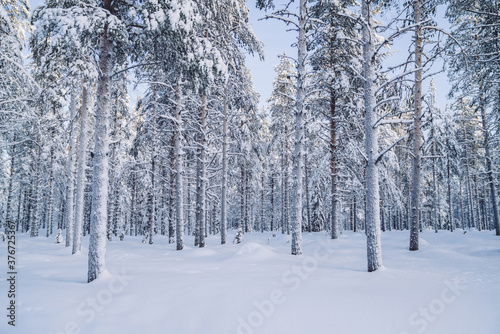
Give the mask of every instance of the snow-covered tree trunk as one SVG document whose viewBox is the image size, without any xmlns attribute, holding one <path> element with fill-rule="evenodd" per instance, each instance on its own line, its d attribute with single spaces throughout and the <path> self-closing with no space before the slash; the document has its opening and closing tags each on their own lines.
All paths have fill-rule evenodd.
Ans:
<svg viewBox="0 0 500 334">
<path fill-rule="evenodd" d="M 176 159 L 175 152 L 176 138 L 175 133 L 171 137 L 171 144 L 169 164 L 170 175 L 169 177 L 170 185 L 169 183 L 168 196 L 168 231 L 169 243 L 174 243 L 175 241 L 176 224 L 175 220 L 176 200 L 176 191 L 175 187 L 176 183 Z M 176 124 L 173 124 L 175 131 Z"/>
<path fill-rule="evenodd" d="M 70 247 L 72 244 L 73 233 L 74 205 L 74 182 L 75 166 L 74 155 L 76 143 L 76 132 L 75 121 L 77 100 L 75 89 L 73 89 L 71 93 L 71 97 L 69 109 L 70 113 L 70 117 L 69 150 L 66 171 L 67 175 L 65 215 L 66 235 L 66 247 Z"/>
<path fill-rule="evenodd" d="M 416 0 L 414 3 L 415 24 L 417 24 L 415 31 L 415 64 L 416 70 L 415 74 L 414 105 L 415 111 L 414 118 L 413 141 L 413 159 L 411 189 L 411 200 L 410 207 L 411 213 L 410 230 L 410 242 L 409 251 L 415 251 L 419 249 L 419 225 L 420 203 L 421 164 L 421 156 L 422 134 L 421 126 L 422 124 L 422 49 L 421 23 L 422 9 L 421 0 Z"/>
<path fill-rule="evenodd" d="M 245 164 L 243 156 L 241 159 L 240 166 L 241 181 L 240 186 L 240 227 L 243 233 L 247 232 L 247 230 L 245 224 L 245 193 Z"/>
<path fill-rule="evenodd" d="M 309 183 L 308 162 L 307 153 L 304 154 L 304 159 L 305 185 L 305 191 L 306 205 L 307 223 L 307 227 L 308 233 L 312 231 L 311 219 L 310 200 Z"/>
<path fill-rule="evenodd" d="M 198 244 L 201 249 L 205 246 L 205 223 L 206 219 L 205 214 L 205 207 L 206 171 L 205 159 L 206 137 L 205 130 L 206 132 L 206 111 L 207 103 L 206 94 L 200 91 L 201 95 L 202 104 L 200 108 L 199 120 L 198 147 L 199 153 L 197 163 L 197 173 L 196 177 L 197 181 L 196 198 L 196 219 Z"/>
<path fill-rule="evenodd" d="M 383 265 L 382 260 L 380 221 L 380 204 L 379 179 L 377 162 L 379 146 L 378 143 L 378 128 L 376 125 L 377 117 L 376 108 L 376 93 L 375 50 L 375 42 L 373 21 L 371 11 L 371 1 L 363 0 L 362 5 L 362 13 L 363 27 L 362 31 L 363 51 L 364 93 L 365 115 L 365 147 L 366 163 L 365 174 L 366 208 L 365 215 L 367 242 L 367 250 L 368 272 L 376 271 Z"/>
<path fill-rule="evenodd" d="M 357 232 L 357 207 L 356 196 L 353 196 L 352 207 L 352 218 L 353 232 Z"/>
<path fill-rule="evenodd" d="M 130 214 L 129 235 L 132 236 L 132 235 L 136 236 L 137 234 L 136 222 L 137 218 L 136 208 L 137 204 L 136 205 L 137 200 L 136 177 L 137 179 L 136 172 L 137 174 L 136 167 L 137 165 L 134 161 L 134 166 L 132 170 L 132 176 L 131 195 Z"/>
<path fill-rule="evenodd" d="M 447 155 L 447 187 L 448 215 L 448 219 L 450 227 L 450 231 L 453 232 L 454 228 L 454 223 L 452 205 L 451 185 L 450 168 L 450 159 Z"/>
<path fill-rule="evenodd" d="M 245 205 L 244 210 L 245 210 L 244 215 L 244 220 L 245 232 L 250 232 L 252 231 L 252 227 L 250 213 L 250 206 L 251 202 L 250 195 L 249 172 L 246 167 L 246 162 L 245 165 L 245 175 L 244 190 L 245 202 L 244 200 Z"/>
<path fill-rule="evenodd" d="M 187 194 L 186 213 L 186 221 L 188 229 L 188 235 L 192 235 L 193 233 L 191 217 L 191 186 L 190 177 L 188 177 L 187 182 Z M 186 166 L 186 168 L 189 172 L 189 164 L 187 161 Z"/>
<path fill-rule="evenodd" d="M 330 155 L 331 153 L 330 161 L 331 183 L 331 239 L 338 239 L 338 229 L 337 206 L 337 156 L 336 134 L 337 134 L 336 123 L 335 116 L 336 118 L 336 100 L 335 95 L 332 87 L 332 91 L 330 93 Z"/>
<path fill-rule="evenodd" d="M 487 123 L 485 110 L 484 105 L 481 105 L 481 114 L 482 124 L 484 136 L 484 142 L 486 165 L 486 170 L 488 182 L 490 190 L 490 195 L 493 214 L 493 221 L 497 236 L 500 236 L 500 221 L 498 205 L 492 167 L 492 160 L 490 150 L 490 146 L 489 133 Z"/>
<path fill-rule="evenodd" d="M 474 202 L 475 214 L 477 223 L 476 227 L 480 232 L 482 229 L 481 222 L 482 220 L 480 208 L 479 199 L 478 188 L 477 173 L 475 173 L 473 177 L 474 187 L 473 192 L 474 190 L 474 197 L 473 195 Z M 473 166 L 474 170 L 476 170 L 475 165 L 475 161 L 473 161 Z"/>
<path fill-rule="evenodd" d="M 276 236 L 275 232 L 274 219 L 274 187 L 275 189 L 274 182 L 274 171 L 271 170 L 271 174 L 270 197 L 270 227 L 273 237 L 275 237 Z"/>
<path fill-rule="evenodd" d="M 221 244 L 225 244 L 227 241 L 227 183 L 228 173 L 227 150 L 228 122 L 228 90 L 227 85 L 224 88 L 224 95 L 223 118 L 223 132 L 222 155 L 222 173 L 221 206 Z"/>
<path fill-rule="evenodd" d="M 472 228 L 476 226 L 474 212 L 472 194 L 472 187 L 470 177 L 470 172 L 469 161 L 467 145 L 465 143 L 464 150 L 465 165 L 466 179 L 466 187 L 467 199 L 469 210 L 468 208 L 469 223 L 468 228 Z"/>
<path fill-rule="evenodd" d="M 266 168 L 265 163 L 262 163 L 261 182 L 261 199 L 260 208 L 259 227 L 262 233 L 263 231 L 264 233 L 265 226 L 264 222 L 265 220 L 264 216 L 265 206 L 264 202 L 265 192 L 265 181 L 264 183 L 265 177 L 265 172 Z"/>
<path fill-rule="evenodd" d="M 156 197 L 155 184 L 156 162 L 156 110 L 157 104 L 156 89 L 156 85 L 153 85 L 153 99 L 152 114 L 153 112 L 151 123 L 152 123 L 151 146 L 151 192 L 150 215 L 149 238 L 148 242 L 150 245 L 154 243 L 154 238 L 156 219 Z M 153 80 L 156 81 L 156 76 Z"/>
<path fill-rule="evenodd" d="M 30 206 L 31 210 L 30 221 L 30 237 L 37 237 L 39 233 L 39 228 L 41 217 L 41 213 L 42 207 L 40 198 L 41 196 L 40 184 L 41 174 L 41 148 L 38 144 L 37 149 L 34 170 L 35 168 L 35 175 L 30 198 Z"/>
<path fill-rule="evenodd" d="M 50 149 L 50 158 L 49 185 L 49 192 L 47 202 L 47 220 L 46 233 L 46 237 L 49 237 L 51 233 L 52 229 L 53 204 L 54 190 L 54 174 L 53 176 L 54 170 L 54 149 L 53 145 Z M 52 133 L 52 140 L 54 136 L 54 133 Z"/>
<path fill-rule="evenodd" d="M 292 202 L 292 232 L 291 255 L 302 255 L 301 243 L 302 245 L 302 196 L 303 188 L 302 184 L 303 158 L 304 120 L 305 85 L 306 73 L 306 27 L 307 5 L 306 0 L 300 0 L 299 7 L 299 24 L 298 29 L 299 35 L 298 40 L 297 91 L 295 117 L 295 133 L 293 163 L 293 172 L 292 176 L 293 182 L 292 191 L 293 189 Z"/>
<path fill-rule="evenodd" d="M 11 147 L 11 151 L 10 153 L 11 157 L 10 166 L 9 172 L 10 171 L 7 197 L 6 206 L 5 219 L 4 226 L 6 235 L 7 233 L 7 229 L 8 223 L 12 221 L 12 208 L 13 186 L 15 170 L 15 148 L 16 137 L 14 134 L 13 139 L 13 143 Z"/>
<path fill-rule="evenodd" d="M 89 283 L 100 277 L 106 270 L 105 262 L 106 244 L 107 210 L 108 188 L 108 178 L 109 160 L 108 156 L 109 146 L 109 135 L 108 131 L 109 123 L 110 101 L 110 63 L 112 43 L 109 39 L 107 26 L 106 25 L 100 39 L 99 74 L 97 92 L 97 107 L 95 115 L 95 130 L 92 187 L 92 200 L 89 249 L 88 266 L 88 281 Z M 105 0 L 105 8 L 110 8 L 111 0 Z"/>
<path fill-rule="evenodd" d="M 18 203 L 17 212 L 16 227 L 16 231 L 20 231 L 19 230 L 20 225 L 22 225 L 22 221 L 21 210 L 23 205 L 22 196 L 24 192 L 22 182 L 20 185 L 20 188 L 18 192 Z M 63 203 L 62 199 L 61 202 L 62 203 Z"/>
<path fill-rule="evenodd" d="M 178 80 L 176 90 L 176 103 L 175 118 L 176 122 L 175 133 L 175 143 L 176 175 L 176 245 L 176 249 L 181 251 L 184 247 L 184 223 L 183 216 L 184 212 L 183 195 L 183 182 L 184 172 L 183 168 L 184 156 L 182 145 L 182 133 L 183 129 L 181 111 L 182 87 L 180 82 Z"/>
<path fill-rule="evenodd" d="M 459 177 L 459 193 L 460 205 L 460 209 L 461 225 L 463 230 L 465 230 L 465 217 L 463 200 L 462 183 L 461 177 Z"/>
<path fill-rule="evenodd" d="M 80 113 L 80 127 L 78 151 L 77 176 L 75 200 L 74 231 L 72 254 L 74 254 L 81 251 L 81 240 L 84 215 L 84 195 L 86 174 L 85 176 L 87 142 L 88 142 L 87 136 L 88 118 L 88 91 L 84 84 L 82 88 L 82 101 Z"/>
<path fill-rule="evenodd" d="M 432 214 L 433 226 L 436 234 L 437 232 L 438 234 L 438 203 L 437 190 L 438 184 L 437 186 L 436 167 L 435 158 L 434 141 L 431 145 L 432 173 L 433 192 L 432 197 Z M 431 133 L 433 133 L 435 128 L 431 127 Z"/>
</svg>

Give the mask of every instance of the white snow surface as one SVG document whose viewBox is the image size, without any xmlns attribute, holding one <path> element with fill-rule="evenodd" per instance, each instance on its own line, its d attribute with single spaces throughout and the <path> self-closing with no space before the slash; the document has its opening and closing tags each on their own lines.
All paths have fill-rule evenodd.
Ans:
<svg viewBox="0 0 500 334">
<path fill-rule="evenodd" d="M 2 307 L 0 333 L 58 334 L 63 333 L 117 334 L 162 333 L 182 334 L 193 333 L 270 333 L 371 333 L 396 334 L 419 333 L 456 334 L 465 333 L 500 334 L 500 239 L 491 232 L 471 232 L 464 234 L 458 230 L 454 233 L 425 231 L 421 234 L 420 251 L 408 252 L 409 232 L 392 231 L 381 234 L 385 267 L 373 273 L 366 272 L 366 239 L 363 233 L 344 232 L 338 240 L 332 240 L 324 233 L 303 233 L 303 256 L 290 256 L 290 236 L 256 232 L 243 235 L 243 243 L 219 245 L 219 236 L 207 238 L 207 246 L 203 249 L 192 247 L 192 237 L 186 235 L 186 249 L 177 252 L 174 244 L 168 244 L 168 237 L 156 236 L 154 245 L 140 243 L 142 237 L 115 238 L 107 247 L 107 272 L 102 278 L 87 284 L 87 267 L 88 236 L 83 238 L 82 252 L 71 256 L 71 247 L 53 243 L 53 239 L 17 234 L 17 316 L 15 329 L 7 324 L 7 283 L 5 277 L 0 284 Z M 3 278 L 7 270 L 7 244 L 0 241 Z M 228 231 L 228 241 L 233 240 L 235 231 Z"/>
</svg>

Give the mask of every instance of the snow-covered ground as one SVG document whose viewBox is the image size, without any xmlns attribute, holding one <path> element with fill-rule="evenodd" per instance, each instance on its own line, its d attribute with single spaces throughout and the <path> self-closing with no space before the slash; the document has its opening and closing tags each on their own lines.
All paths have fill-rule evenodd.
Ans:
<svg viewBox="0 0 500 334">
<path fill-rule="evenodd" d="M 251 333 L 379 333 L 383 334 L 422 333 L 467 333 L 500 334 L 500 239 L 491 232 L 425 232 L 421 234 L 421 250 L 413 253 L 407 250 L 409 232 L 383 232 L 383 254 L 385 269 L 372 273 L 366 272 L 365 236 L 361 233 L 346 232 L 333 242 L 323 233 L 303 234 L 303 256 L 290 256 L 290 236 L 278 234 L 275 239 L 268 233 L 245 233 L 242 244 L 219 245 L 218 237 L 208 237 L 206 248 L 200 249 L 189 246 L 183 251 L 175 251 L 175 244 L 168 244 L 167 237 L 157 236 L 155 245 L 142 244 L 141 238 L 129 237 L 108 243 L 107 264 L 109 272 L 105 277 L 90 284 L 86 284 L 88 236 L 83 239 L 83 253 L 72 256 L 71 250 L 44 237 L 32 238 L 17 234 L 18 302 L 16 328 L 7 325 L 7 282 L 2 278 L 0 288 L 3 302 L 0 333 L 52 334 L 69 333 L 97 334 L 212 333 L 218 334 Z M 7 271 L 7 244 L 0 241 L 3 277 Z M 192 245 L 192 237 L 187 237 L 187 244 Z"/>
</svg>

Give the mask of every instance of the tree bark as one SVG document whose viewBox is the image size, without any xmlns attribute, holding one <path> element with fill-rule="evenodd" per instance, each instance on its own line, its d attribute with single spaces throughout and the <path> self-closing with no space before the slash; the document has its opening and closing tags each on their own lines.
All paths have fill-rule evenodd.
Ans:
<svg viewBox="0 0 500 334">
<path fill-rule="evenodd" d="M 86 174 L 85 176 L 87 141 L 88 111 L 88 92 L 85 86 L 82 89 L 82 102 L 80 114 L 80 127 L 79 142 L 78 155 L 77 178 L 77 182 L 75 204 L 74 229 L 73 246 L 72 253 L 74 254 L 81 251 L 81 239 L 84 215 L 84 200 L 85 182 Z"/>
<path fill-rule="evenodd" d="M 481 114 L 482 124 L 484 135 L 485 158 L 486 162 L 486 168 L 487 176 L 490 192 L 490 198 L 492 207 L 493 215 L 493 222 L 495 227 L 496 235 L 500 237 L 500 221 L 498 205 L 492 167 L 492 160 L 490 152 L 490 145 L 489 134 L 486 117 L 485 109 L 483 104 L 481 104 Z"/>
<path fill-rule="evenodd" d="M 380 205 L 379 182 L 378 167 L 376 163 L 379 148 L 378 143 L 378 129 L 375 125 L 377 118 L 376 107 L 376 87 L 375 58 L 373 20 L 371 13 L 371 3 L 367 0 L 363 0 L 362 5 L 362 18 L 364 22 L 362 34 L 363 40 L 363 58 L 364 76 L 365 80 L 364 85 L 365 103 L 365 154 L 367 159 L 365 171 L 366 171 L 365 189 L 366 195 L 366 209 L 365 213 L 367 244 L 367 253 L 368 271 L 372 272 L 382 267 L 381 233 L 380 228 Z"/>
<path fill-rule="evenodd" d="M 296 98 L 295 123 L 295 132 L 293 162 L 292 183 L 292 232 L 291 255 L 302 255 L 302 192 L 303 154 L 304 124 L 304 107 L 305 91 L 306 69 L 306 30 L 307 0 L 300 0 L 299 6 L 298 43 L 297 85 Z"/>
<path fill-rule="evenodd" d="M 410 242 L 409 251 L 415 251 L 419 249 L 419 225 L 420 203 L 421 164 L 421 156 L 422 134 L 421 128 L 422 122 L 422 49 L 421 23 L 422 9 L 421 0 L 415 0 L 414 5 L 415 24 L 417 24 L 415 32 L 415 61 L 416 63 L 414 101 L 415 113 L 414 117 L 413 144 L 413 158 L 410 207 L 411 211 L 410 232 Z"/>
<path fill-rule="evenodd" d="M 336 136 L 337 134 L 335 116 L 336 118 L 336 97 L 332 89 L 330 92 L 330 149 L 331 159 L 330 163 L 331 181 L 331 197 L 331 239 L 337 239 L 338 237 L 337 198 L 337 153 Z"/>
<path fill-rule="evenodd" d="M 11 206 L 13 194 L 13 186 L 15 171 L 15 148 L 16 137 L 14 134 L 13 139 L 13 143 L 11 147 L 11 151 L 10 153 L 11 157 L 10 166 L 9 172 L 10 172 L 6 206 L 5 219 L 4 225 L 6 236 L 7 234 L 8 229 L 8 225 L 12 220 L 12 216 L 11 212 L 12 210 Z"/>
<path fill-rule="evenodd" d="M 183 216 L 184 212 L 183 194 L 184 160 L 184 154 L 182 146 L 182 134 L 183 128 L 181 110 L 182 92 L 182 88 L 180 80 L 177 82 L 176 93 L 176 110 L 175 117 L 176 121 L 175 136 L 175 147 L 176 169 L 176 249 L 181 251 L 184 247 L 184 218 Z"/>
<path fill-rule="evenodd" d="M 69 150 L 67 164 L 67 174 L 66 197 L 65 215 L 66 235 L 66 247 L 70 247 L 73 243 L 72 238 L 73 238 L 74 216 L 74 185 L 75 163 L 74 159 L 76 134 L 75 124 L 76 108 L 77 101 L 76 100 L 76 93 L 73 88 L 71 95 L 70 108 L 70 131 Z"/>
<path fill-rule="evenodd" d="M 270 198 L 270 227 L 272 234 L 273 238 L 274 237 L 276 236 L 274 222 L 274 173 L 271 169 L 271 173 Z"/>
<path fill-rule="evenodd" d="M 95 140 L 93 164 L 93 177 L 91 218 L 90 229 L 88 279 L 89 283 L 100 277 L 106 270 L 105 260 L 106 248 L 107 203 L 108 195 L 108 182 L 109 160 L 108 156 L 109 146 L 109 135 L 108 131 L 109 125 L 110 101 L 110 63 L 112 43 L 109 39 L 107 26 L 106 25 L 100 39 L 100 45 L 99 64 L 100 74 L 98 79 L 97 98 L 97 107 L 95 117 Z M 103 7 L 111 11 L 111 0 L 106 0 Z"/>
<path fill-rule="evenodd" d="M 228 173 L 227 150 L 228 122 L 228 89 L 227 84 L 224 88 L 224 95 L 223 118 L 223 130 L 222 163 L 222 178 L 221 201 L 221 244 L 225 244 L 227 240 L 227 183 Z"/>
<path fill-rule="evenodd" d="M 171 140 L 170 158 L 169 167 L 170 173 L 169 182 L 170 180 L 168 195 L 169 193 L 169 197 L 168 204 L 169 202 L 168 215 L 168 231 L 169 243 L 175 243 L 176 221 L 175 214 L 176 203 L 175 205 L 176 197 L 176 191 L 175 187 L 176 181 L 176 158 L 175 154 L 176 136 L 174 131 Z M 176 124 L 173 124 L 174 130 L 175 131 Z"/>
<path fill-rule="evenodd" d="M 206 172 L 205 159 L 206 137 L 206 109 L 207 103 L 206 98 L 206 94 L 200 90 L 201 100 L 202 104 L 200 109 L 199 118 L 198 149 L 197 172 L 196 212 L 196 219 L 198 244 L 201 249 L 205 246 L 205 224 L 206 220 L 205 213 L 205 195 L 206 183 L 205 176 Z"/>
<path fill-rule="evenodd" d="M 448 212 L 450 228 L 450 231 L 453 232 L 454 228 L 453 216 L 452 211 L 452 207 L 451 190 L 451 186 L 450 167 L 450 160 L 448 156 L 447 157 L 447 185 L 448 191 L 447 196 L 448 194 Z"/>
</svg>

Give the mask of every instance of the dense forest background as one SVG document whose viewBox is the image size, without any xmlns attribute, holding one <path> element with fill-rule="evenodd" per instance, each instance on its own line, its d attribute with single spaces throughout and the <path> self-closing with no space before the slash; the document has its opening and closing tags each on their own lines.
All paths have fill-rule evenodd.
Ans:
<svg viewBox="0 0 500 334">
<path fill-rule="evenodd" d="M 184 234 L 195 235 L 195 246 L 204 247 L 206 235 L 220 235 L 221 243 L 227 243 L 227 230 L 292 234 L 291 253 L 300 255 L 302 232 L 326 231 L 334 240 L 345 230 L 367 233 L 369 272 L 381 267 L 380 232 L 395 230 L 411 230 L 410 250 L 418 250 L 418 232 L 430 228 L 437 232 L 472 229 L 500 231 L 498 207 L 500 172 L 500 2 L 495 0 L 408 1 L 297 1 L 285 6 L 266 1 L 256 2 L 266 18 L 283 21 L 283 28 L 297 35 L 296 55 L 283 55 L 277 65 L 272 95 L 262 110 L 244 57 L 248 53 L 263 57 L 263 45 L 251 30 L 245 1 L 177 0 L 105 1 L 85 0 L 46 0 L 43 6 L 31 9 L 27 0 L 1 0 L 0 15 L 0 221 L 5 227 L 8 221 L 16 222 L 16 230 L 34 237 L 53 237 L 61 229 L 66 246 L 76 253 L 81 250 L 81 238 L 90 237 L 88 281 L 95 280 L 105 269 L 105 242 L 140 235 L 150 244 L 163 235 L 181 251 L 184 246 Z M 390 59 L 393 40 L 407 34 L 412 40 L 407 59 L 400 64 L 382 67 Z M 432 83 L 422 86 L 435 72 L 434 61 L 444 59 L 451 84 L 450 93 Z M 435 23 L 435 9 L 446 2 L 450 31 L 444 31 Z M 448 94 L 453 103 L 443 110 L 436 106 L 436 94 Z M 139 84 L 146 89 L 135 105 L 130 104 L 132 89 Z M 398 13 L 391 22 L 379 22 L 381 10 Z"/>
</svg>

